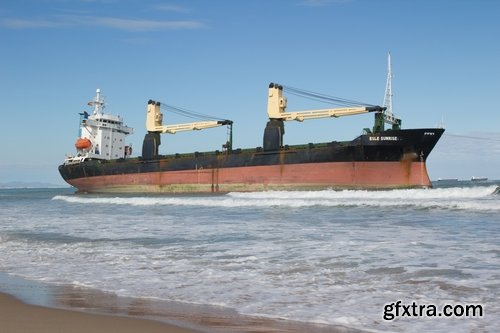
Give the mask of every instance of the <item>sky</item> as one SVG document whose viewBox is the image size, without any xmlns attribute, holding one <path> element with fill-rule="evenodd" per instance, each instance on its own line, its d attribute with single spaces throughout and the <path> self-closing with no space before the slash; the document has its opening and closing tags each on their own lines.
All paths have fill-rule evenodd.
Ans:
<svg viewBox="0 0 500 333">
<path fill-rule="evenodd" d="M 139 156 L 145 132 L 145 116 L 147 101 L 151 99 L 197 112 L 234 121 L 234 148 L 262 147 L 262 137 L 267 118 L 267 88 L 271 82 L 372 104 L 382 104 L 385 91 L 388 52 L 392 56 L 394 113 L 403 120 L 403 128 L 427 128 L 444 124 L 446 132 L 426 162 L 431 179 L 446 178 L 468 179 L 478 175 L 500 180 L 500 107 L 496 99 L 500 94 L 500 1 L 424 0 L 412 1 L 382 0 L 210 0 L 159 1 L 137 0 L 3 0 L 0 4 L 0 115 L 0 183 L 19 181 L 64 184 L 57 171 L 65 156 L 75 152 L 74 144 L 78 135 L 79 112 L 90 109 L 87 105 L 99 87 L 106 98 L 105 112 L 121 115 L 135 133 L 127 138 Z M 285 144 L 350 140 L 361 134 L 363 128 L 373 126 L 373 114 L 333 119 L 312 120 L 301 123 L 286 123 Z M 220 149 L 226 138 L 225 127 L 163 136 L 160 152 L 166 154 Z M 288 111 L 324 108 L 314 102 L 288 95 Z M 172 114 L 164 114 L 164 122 L 170 124 L 192 121 Z"/>
</svg>

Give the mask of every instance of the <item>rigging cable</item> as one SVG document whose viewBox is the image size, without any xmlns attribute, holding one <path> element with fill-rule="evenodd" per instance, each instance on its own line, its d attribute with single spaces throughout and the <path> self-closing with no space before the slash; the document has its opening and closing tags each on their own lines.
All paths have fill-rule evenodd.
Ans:
<svg viewBox="0 0 500 333">
<path fill-rule="evenodd" d="M 166 111 L 168 111 L 188 118 L 200 120 L 213 120 L 215 119 L 222 120 L 225 118 L 220 117 L 216 117 L 196 112 L 182 108 L 166 104 L 162 102 L 160 102 L 160 108 Z"/>
<path fill-rule="evenodd" d="M 357 106 L 361 105 L 370 106 L 376 106 L 373 104 L 365 103 L 358 101 L 342 98 L 314 92 L 310 91 L 289 86 L 283 85 L 284 89 L 286 89 L 287 93 L 308 99 L 318 101 L 324 103 L 332 104 L 342 106 Z"/>
<path fill-rule="evenodd" d="M 492 141 L 496 141 L 500 142 L 500 139 L 492 138 L 479 137 L 463 135 L 451 134 L 445 132 L 444 135 L 447 136 L 461 138 L 472 139 L 479 140 Z"/>
</svg>

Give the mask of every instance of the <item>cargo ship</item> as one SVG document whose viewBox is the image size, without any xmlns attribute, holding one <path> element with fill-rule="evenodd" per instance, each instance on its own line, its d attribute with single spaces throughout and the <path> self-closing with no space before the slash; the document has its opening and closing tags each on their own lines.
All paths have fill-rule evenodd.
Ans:
<svg viewBox="0 0 500 333">
<path fill-rule="evenodd" d="M 296 94 L 301 93 L 318 98 L 331 98 L 319 94 L 271 83 L 268 88 L 268 121 L 264 129 L 262 146 L 248 149 L 233 149 L 232 144 L 232 121 L 224 119 L 163 126 L 162 103 L 150 100 L 146 109 L 146 133 L 143 143 L 141 156 L 132 157 L 131 147 L 125 144 L 126 136 L 132 133 L 133 129 L 125 125 L 122 118 L 103 112 L 104 102 L 99 89 L 89 105 L 94 107 L 93 113 L 81 112 L 80 135 L 75 144 L 78 153 L 66 157 L 59 169 L 62 178 L 80 192 L 99 193 L 155 193 L 160 192 L 177 193 L 281 190 L 364 189 L 423 188 L 432 186 L 426 167 L 426 160 L 443 133 L 443 128 L 401 129 L 401 120 L 393 115 L 389 75 L 384 106 L 370 105 L 288 112 L 284 89 Z M 285 125 L 286 121 L 295 121 L 356 115 L 374 113 L 375 123 L 372 128 L 365 128 L 363 134 L 350 141 L 336 141 L 298 145 L 287 145 L 284 141 Z M 181 154 L 161 155 L 159 149 L 162 134 L 173 134 L 183 131 L 201 130 L 221 126 L 229 126 L 229 135 L 221 150 Z M 385 124 L 391 124 L 391 128 L 385 130 Z"/>
</svg>

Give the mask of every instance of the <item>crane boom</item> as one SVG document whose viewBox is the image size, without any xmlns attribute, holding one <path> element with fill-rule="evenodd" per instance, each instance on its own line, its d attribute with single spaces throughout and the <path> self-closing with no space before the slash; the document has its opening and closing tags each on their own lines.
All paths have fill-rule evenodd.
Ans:
<svg viewBox="0 0 500 333">
<path fill-rule="evenodd" d="M 226 121 L 208 121 L 196 122 L 180 124 L 161 126 L 161 132 L 163 133 L 174 134 L 178 132 L 200 130 L 204 129 L 217 127 L 229 124 L 229 121 L 225 120 Z"/>
<path fill-rule="evenodd" d="M 163 114 L 160 109 L 161 103 L 149 99 L 147 107 L 146 124 L 147 133 L 143 141 L 142 154 L 142 159 L 147 160 L 158 158 L 159 154 L 159 147 L 161 143 L 161 134 L 167 133 L 170 134 L 174 134 L 178 132 L 187 131 L 199 130 L 221 126 L 228 125 L 229 129 L 228 141 L 222 147 L 227 151 L 232 151 L 232 126 L 233 122 L 230 120 L 220 120 L 202 121 L 189 123 L 169 125 L 163 125 Z"/>
<path fill-rule="evenodd" d="M 163 133 L 174 134 L 178 132 L 187 131 L 199 130 L 216 127 L 233 124 L 231 120 L 220 120 L 204 121 L 170 125 L 163 125 L 163 114 L 160 109 L 160 102 L 156 102 L 149 99 L 147 109 L 146 126 L 147 132 Z"/>
<path fill-rule="evenodd" d="M 287 99 L 283 95 L 283 86 L 274 83 L 269 84 L 268 107 L 268 113 L 269 119 L 274 119 L 287 121 L 294 120 L 302 122 L 303 120 L 313 119 L 335 117 L 347 116 L 367 113 L 370 112 L 383 112 L 386 108 L 378 106 L 368 106 L 350 107 L 326 109 L 312 110 L 288 112 L 285 111 L 287 104 Z"/>
</svg>

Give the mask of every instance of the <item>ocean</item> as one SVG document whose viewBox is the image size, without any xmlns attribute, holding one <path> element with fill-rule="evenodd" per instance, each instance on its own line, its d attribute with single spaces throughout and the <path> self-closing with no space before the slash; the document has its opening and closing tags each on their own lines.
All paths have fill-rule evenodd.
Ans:
<svg viewBox="0 0 500 333">
<path fill-rule="evenodd" d="M 352 190 L 336 191 L 230 193 L 223 195 L 103 195 L 75 194 L 71 188 L 0 189 L 0 272 L 49 285 L 71 285 L 99 290 L 120 296 L 181 302 L 185 304 L 202 304 L 231 309 L 243 314 L 354 328 L 374 332 L 500 332 L 500 182 L 485 182 L 460 182 L 428 189 L 377 191 Z M 461 311 L 471 305 L 476 311 L 467 315 Z M 444 310 L 447 305 L 456 312 L 449 316 Z M 423 307 L 424 313 L 412 311 Z"/>
</svg>

